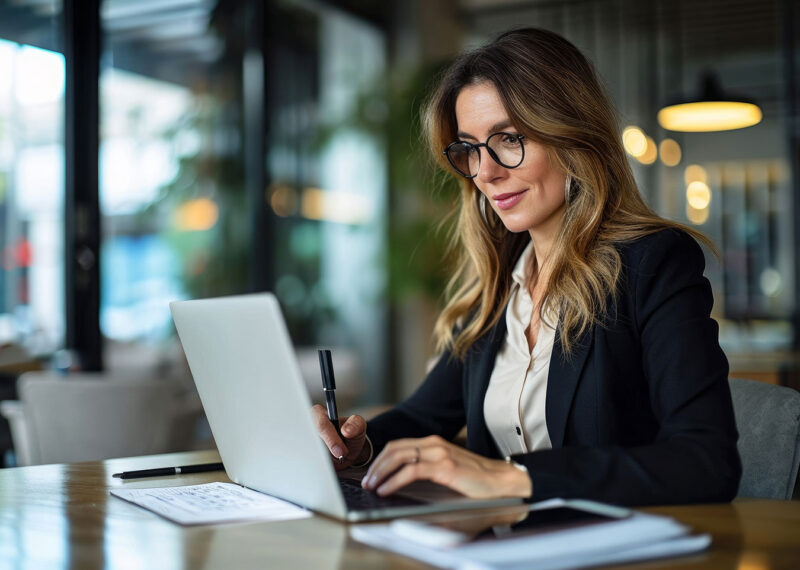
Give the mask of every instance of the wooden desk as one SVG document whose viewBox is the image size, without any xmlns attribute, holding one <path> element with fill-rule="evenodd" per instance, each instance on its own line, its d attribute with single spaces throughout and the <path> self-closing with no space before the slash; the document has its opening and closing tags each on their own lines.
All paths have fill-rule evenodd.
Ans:
<svg viewBox="0 0 800 570">
<path fill-rule="evenodd" d="M 777 352 L 751 352 L 747 353 L 735 352 L 725 353 L 729 360 L 730 372 L 729 377 L 749 379 L 773 384 L 786 386 L 800 390 L 800 351 L 779 351 Z"/>
<path fill-rule="evenodd" d="M 5 568 L 202 568 L 244 569 L 249 568 L 424 568 L 419 563 L 356 543 L 347 537 L 347 525 L 319 516 L 296 521 L 181 527 L 133 505 L 109 496 L 109 488 L 121 486 L 136 487 L 179 485 L 228 480 L 222 472 L 144 479 L 125 482 L 110 477 L 116 471 L 217 461 L 216 451 L 187 453 L 62 465 L 37 466 L 0 470 L 0 567 Z M 698 532 L 711 532 L 715 539 L 710 551 L 689 557 L 625 566 L 628 570 L 644 568 L 736 568 L 740 570 L 800 569 L 800 503 L 758 500 L 720 505 L 651 508 L 645 510 L 670 515 L 693 526 Z"/>
</svg>

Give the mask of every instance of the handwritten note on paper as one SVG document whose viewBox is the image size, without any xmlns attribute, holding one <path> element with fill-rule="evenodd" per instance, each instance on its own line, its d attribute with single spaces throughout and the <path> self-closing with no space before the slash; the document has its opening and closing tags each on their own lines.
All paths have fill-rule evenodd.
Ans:
<svg viewBox="0 0 800 570">
<path fill-rule="evenodd" d="M 250 520 L 271 521 L 297 519 L 311 516 L 311 512 L 288 502 L 230 483 L 216 482 L 198 485 L 156 488 L 114 489 L 110 491 L 112 495 L 140 506 L 182 525 L 208 524 Z"/>
</svg>

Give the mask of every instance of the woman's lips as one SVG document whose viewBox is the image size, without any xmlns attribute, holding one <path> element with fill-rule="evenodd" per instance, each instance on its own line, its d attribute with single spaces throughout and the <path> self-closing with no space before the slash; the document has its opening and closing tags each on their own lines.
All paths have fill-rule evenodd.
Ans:
<svg viewBox="0 0 800 570">
<path fill-rule="evenodd" d="M 513 193 L 508 193 L 502 194 L 492 197 L 496 204 L 498 208 L 502 210 L 506 210 L 511 208 L 519 202 L 527 190 L 524 190 L 519 192 Z"/>
</svg>

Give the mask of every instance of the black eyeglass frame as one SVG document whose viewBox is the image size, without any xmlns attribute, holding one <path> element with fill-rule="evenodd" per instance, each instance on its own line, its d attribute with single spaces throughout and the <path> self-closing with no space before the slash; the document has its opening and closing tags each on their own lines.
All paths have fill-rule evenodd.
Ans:
<svg viewBox="0 0 800 570">
<path fill-rule="evenodd" d="M 479 143 L 472 143 L 458 140 L 451 143 L 442 151 L 451 166 L 458 174 L 468 179 L 472 179 L 476 177 L 478 173 L 471 175 L 466 174 L 456 166 L 449 154 L 450 149 L 457 145 L 468 145 L 477 150 L 480 164 L 480 148 L 485 147 L 490 157 L 499 165 L 505 168 L 512 169 L 519 167 L 524 160 L 525 154 L 524 145 L 522 141 L 526 138 L 525 135 L 517 133 L 511 133 L 500 131 L 490 135 L 485 142 Z M 508 165 L 503 163 L 492 148 L 487 144 L 491 139 L 499 135 L 504 135 L 516 138 L 520 144 L 521 154 L 519 162 L 514 165 Z"/>
</svg>

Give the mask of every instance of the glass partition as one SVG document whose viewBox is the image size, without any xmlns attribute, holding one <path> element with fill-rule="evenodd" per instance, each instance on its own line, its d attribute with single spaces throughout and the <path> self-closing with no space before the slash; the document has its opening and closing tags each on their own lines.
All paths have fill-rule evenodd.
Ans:
<svg viewBox="0 0 800 570">
<path fill-rule="evenodd" d="M 53 351 L 63 344 L 64 333 L 63 236 L 64 190 L 64 97 L 65 65 L 59 42 L 60 2 L 0 4 L 0 99 L 0 364 L 13 365 Z"/>
<path fill-rule="evenodd" d="M 385 68 L 385 33 L 331 6 L 290 2 L 270 2 L 264 24 L 265 68 L 263 106 L 265 117 L 263 168 L 267 186 L 259 191 L 248 186 L 245 143 L 252 142 L 247 103 L 260 59 L 252 56 L 254 38 L 248 30 L 248 6 L 230 2 L 190 2 L 168 9 L 160 4 L 107 0 L 103 5 L 104 54 L 101 71 L 100 199 L 103 226 L 101 320 L 109 367 L 128 361 L 151 366 L 172 353 L 174 340 L 168 301 L 253 291 L 251 248 L 266 251 L 274 291 L 281 302 L 294 343 L 317 362 L 313 347 L 320 344 L 334 347 L 353 378 L 375 378 L 373 400 L 378 397 L 385 367 L 384 249 L 385 151 L 383 140 L 347 126 L 346 118 L 365 90 L 373 88 Z M 252 209 L 259 198 L 267 203 L 267 231 L 256 231 Z M 315 363 L 307 374 L 316 389 L 319 375 Z M 351 394 L 364 393 L 355 379 Z M 268 244 L 254 243 L 263 234 Z"/>
</svg>

